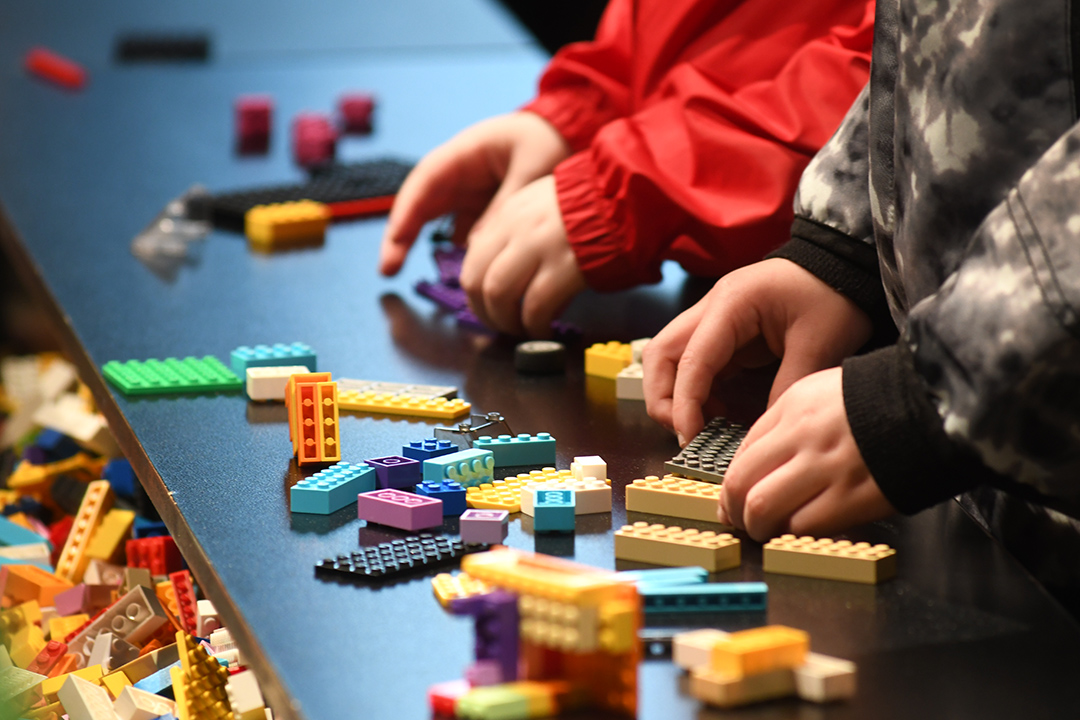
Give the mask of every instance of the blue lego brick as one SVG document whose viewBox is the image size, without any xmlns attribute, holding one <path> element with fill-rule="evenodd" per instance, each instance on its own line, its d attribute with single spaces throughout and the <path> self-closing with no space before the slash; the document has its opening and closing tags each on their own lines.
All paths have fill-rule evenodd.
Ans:
<svg viewBox="0 0 1080 720">
<path fill-rule="evenodd" d="M 104 468 L 102 474 L 103 478 L 109 481 L 111 487 L 116 495 L 123 498 L 133 498 L 135 494 L 136 477 L 129 461 L 122 458 L 110 461 Z"/>
<path fill-rule="evenodd" d="M 443 503 L 443 516 L 458 516 L 466 511 L 466 489 L 456 482 L 447 480 L 441 481 L 429 481 L 420 483 L 415 486 L 415 493 L 422 496 L 440 499 Z"/>
<path fill-rule="evenodd" d="M 520 434 L 515 437 L 508 435 L 501 435 L 496 438 L 489 436 L 481 436 L 472 444 L 475 449 L 490 450 L 494 455 L 496 467 L 533 465 L 544 466 L 554 466 L 556 459 L 555 439 L 548 433 L 539 433 L 535 436 Z"/>
<path fill-rule="evenodd" d="M 400 456 L 388 456 L 377 458 L 368 459 L 363 461 L 375 470 L 378 488 L 411 489 L 421 478 L 421 463 L 417 460 Z"/>
<path fill-rule="evenodd" d="M 38 448 L 44 453 L 45 462 L 37 462 L 41 464 L 62 460 L 73 456 L 79 452 L 80 448 L 77 442 L 72 438 L 60 432 L 50 428 L 46 428 L 35 438 L 33 446 Z"/>
<path fill-rule="evenodd" d="M 330 514 L 356 502 L 357 494 L 375 490 L 375 472 L 373 468 L 349 463 L 342 461 L 295 484 L 290 490 L 290 508 L 292 512 L 315 514 Z"/>
<path fill-rule="evenodd" d="M 538 533 L 551 532 L 573 532 L 575 527 L 575 518 L 576 502 L 574 490 L 558 489 L 537 491 L 534 506 L 534 518 L 533 523 L 534 531 Z"/>
<path fill-rule="evenodd" d="M 180 667 L 182 662 L 178 660 L 177 662 L 150 675 L 133 684 L 135 688 L 154 694 L 173 699 L 172 681 L 170 673 L 172 667 Z"/>
<path fill-rule="evenodd" d="M 247 346 L 241 346 L 231 352 L 231 368 L 236 375 L 242 378 L 246 377 L 247 368 L 305 365 L 311 373 L 317 372 L 315 351 L 309 346 L 303 343 L 296 342 L 291 344 L 257 345 L 253 347 Z"/>
<path fill-rule="evenodd" d="M 154 521 L 138 516 L 134 520 L 133 532 L 136 539 L 152 537 L 166 536 L 170 534 L 166 525 L 161 521 Z"/>
<path fill-rule="evenodd" d="M 645 586 L 657 586 L 688 585 L 707 582 L 708 572 L 704 567 L 672 567 L 670 568 L 663 568 L 627 571 L 617 573 L 618 578 L 629 580 L 635 583 L 639 588 Z"/>
<path fill-rule="evenodd" d="M 35 544 L 49 542 L 46 538 L 0 516 L 0 546 L 13 546 Z"/>
<path fill-rule="evenodd" d="M 678 586 L 656 585 L 637 585 L 644 613 L 696 613 L 766 611 L 767 587 L 764 582 L 733 582 L 731 583 L 709 583 Z"/>
<path fill-rule="evenodd" d="M 438 481 L 444 479 L 454 480 L 467 488 L 494 481 L 494 456 L 490 451 L 478 449 L 469 449 L 426 460 L 423 464 L 423 481 Z"/>
<path fill-rule="evenodd" d="M 459 448 L 453 443 L 445 440 L 430 439 L 426 440 L 410 442 L 409 445 L 403 446 L 402 456 L 422 462 L 429 459 L 457 452 Z"/>
</svg>

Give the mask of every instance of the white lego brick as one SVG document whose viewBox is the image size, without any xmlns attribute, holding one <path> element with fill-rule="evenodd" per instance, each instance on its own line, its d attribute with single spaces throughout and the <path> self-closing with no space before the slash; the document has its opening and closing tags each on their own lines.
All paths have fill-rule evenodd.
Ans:
<svg viewBox="0 0 1080 720">
<path fill-rule="evenodd" d="M 270 366 L 246 368 L 246 393 L 251 400 L 264 401 L 284 401 L 285 388 L 291 375 L 310 372 L 306 366 Z"/>
<path fill-rule="evenodd" d="M 161 696 L 130 686 L 126 686 L 117 698 L 114 704 L 114 710 L 120 720 L 152 720 L 164 715 L 176 715 L 176 707 L 175 703 Z"/>
<path fill-rule="evenodd" d="M 10 398 L 18 403 L 41 401 L 42 397 L 40 387 L 38 383 L 39 373 L 39 359 L 35 356 L 12 356 L 0 360 L 0 376 L 5 392 Z"/>
<path fill-rule="evenodd" d="M 642 364 L 642 355 L 645 347 L 650 342 L 651 338 L 639 338 L 641 339 L 634 340 L 630 343 L 632 354 L 632 362 L 638 364 Z"/>
<path fill-rule="evenodd" d="M 39 562 L 51 566 L 49 546 L 44 542 L 21 545 L 0 547 L 0 557 L 10 559 L 23 560 L 33 562 Z"/>
<path fill-rule="evenodd" d="M 217 653 L 231 650 L 236 648 L 236 644 L 227 628 L 222 627 L 218 629 L 213 630 L 207 638 L 209 640 L 213 653 Z"/>
<path fill-rule="evenodd" d="M 118 716 L 114 710 L 110 695 L 106 689 L 75 675 L 70 675 L 64 683 L 58 692 L 58 698 L 64 708 L 69 720 L 117 720 Z"/>
<path fill-rule="evenodd" d="M 229 702 L 234 714 L 235 720 L 260 720 L 264 714 L 265 703 L 257 681 L 253 672 L 246 670 L 229 677 L 226 686 L 226 690 Z"/>
<path fill-rule="evenodd" d="M 113 637 L 112 633 L 106 632 L 101 632 L 93 640 L 89 657 L 87 661 L 87 666 L 101 665 L 105 673 L 112 669 L 111 657 Z"/>
<path fill-rule="evenodd" d="M 616 399 L 637 400 L 644 401 L 643 382 L 643 371 L 641 363 L 634 363 L 623 369 L 616 377 Z"/>
<path fill-rule="evenodd" d="M 591 477 L 601 480 L 607 480 L 607 466 L 605 461 L 599 456 L 579 456 L 574 458 L 571 466 L 575 479 L 580 480 Z"/>
<path fill-rule="evenodd" d="M 674 664 L 683 669 L 688 671 L 698 667 L 708 666 L 711 662 L 712 648 L 718 642 L 728 637 L 729 633 L 716 629 L 705 628 L 675 635 L 672 646 L 672 657 Z"/>
<path fill-rule="evenodd" d="M 38 425 L 55 430 L 74 439 L 82 446 L 103 455 L 120 455 L 119 449 L 102 415 L 89 410 L 85 401 L 76 394 L 67 393 L 61 395 L 51 402 L 47 402 L 38 407 L 33 416 L 33 421 Z"/>
<path fill-rule="evenodd" d="M 54 400 L 73 385 L 77 379 L 77 374 L 75 368 L 65 360 L 58 358 L 53 358 L 39 374 L 38 381 L 38 386 L 43 399 L 47 401 Z"/>
<path fill-rule="evenodd" d="M 808 653 L 805 664 L 794 670 L 797 693 L 801 699 L 821 703 L 853 697 L 856 690 L 856 666 L 853 662 L 816 653 Z"/>
<path fill-rule="evenodd" d="M 220 617 L 211 601 L 206 599 L 197 601 L 197 628 L 196 633 L 198 637 L 207 638 L 215 630 L 219 629 L 222 625 Z"/>
</svg>

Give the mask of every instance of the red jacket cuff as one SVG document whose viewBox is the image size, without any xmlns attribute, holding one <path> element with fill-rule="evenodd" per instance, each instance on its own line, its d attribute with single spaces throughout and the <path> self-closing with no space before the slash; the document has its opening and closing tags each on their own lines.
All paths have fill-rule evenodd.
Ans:
<svg viewBox="0 0 1080 720">
<path fill-rule="evenodd" d="M 599 111 L 595 100 L 601 99 L 588 96 L 596 94 L 583 87 L 573 87 L 543 92 L 519 109 L 538 115 L 551 123 L 565 140 L 574 152 L 578 152 L 588 147 L 601 127 L 612 119 L 612 114 Z"/>
</svg>

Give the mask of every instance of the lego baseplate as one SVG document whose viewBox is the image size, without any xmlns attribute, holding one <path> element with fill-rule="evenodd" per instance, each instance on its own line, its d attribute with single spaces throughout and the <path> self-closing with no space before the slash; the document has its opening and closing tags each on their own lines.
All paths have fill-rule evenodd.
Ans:
<svg viewBox="0 0 1080 720">
<path fill-rule="evenodd" d="M 747 430 L 742 424 L 733 422 L 723 418 L 715 418 L 708 423 L 704 429 L 673 458 L 665 463 L 665 472 L 715 483 L 722 483 L 725 471 L 746 434 Z"/>
<path fill-rule="evenodd" d="M 459 540 L 423 534 L 355 550 L 349 554 L 323 560 L 315 566 L 316 577 L 331 579 L 342 579 L 360 582 L 374 582 L 391 580 L 398 577 L 453 563 L 467 554 L 488 550 L 490 546 L 481 544 L 467 544 Z"/>
</svg>

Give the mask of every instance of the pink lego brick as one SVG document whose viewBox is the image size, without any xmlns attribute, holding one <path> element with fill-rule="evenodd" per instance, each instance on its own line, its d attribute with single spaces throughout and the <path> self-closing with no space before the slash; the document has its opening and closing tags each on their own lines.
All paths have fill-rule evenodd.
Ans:
<svg viewBox="0 0 1080 720">
<path fill-rule="evenodd" d="M 341 97 L 339 101 L 339 112 L 343 128 L 346 133 L 359 134 L 366 134 L 372 131 L 372 116 L 376 101 L 372 95 L 364 93 L 353 93 Z"/>
<path fill-rule="evenodd" d="M 266 152 L 269 146 L 269 138 L 272 126 L 273 99 L 266 95 L 246 95 L 238 98 L 235 103 L 236 131 L 236 140 L 238 148 L 243 152 L 251 153 Z"/>
<path fill-rule="evenodd" d="M 463 543 L 501 544 L 508 536 L 508 522 L 509 512 L 505 510 L 469 509 L 460 516 L 460 531 Z"/>
<path fill-rule="evenodd" d="M 301 113 L 294 118 L 292 128 L 294 159 L 300 165 L 307 167 L 332 161 L 335 157 L 337 134 L 330 121 L 326 116 L 314 113 Z"/>
<path fill-rule="evenodd" d="M 443 504 L 441 500 L 404 492 L 391 488 L 358 494 L 358 515 L 360 519 L 411 531 L 443 525 Z"/>
</svg>

